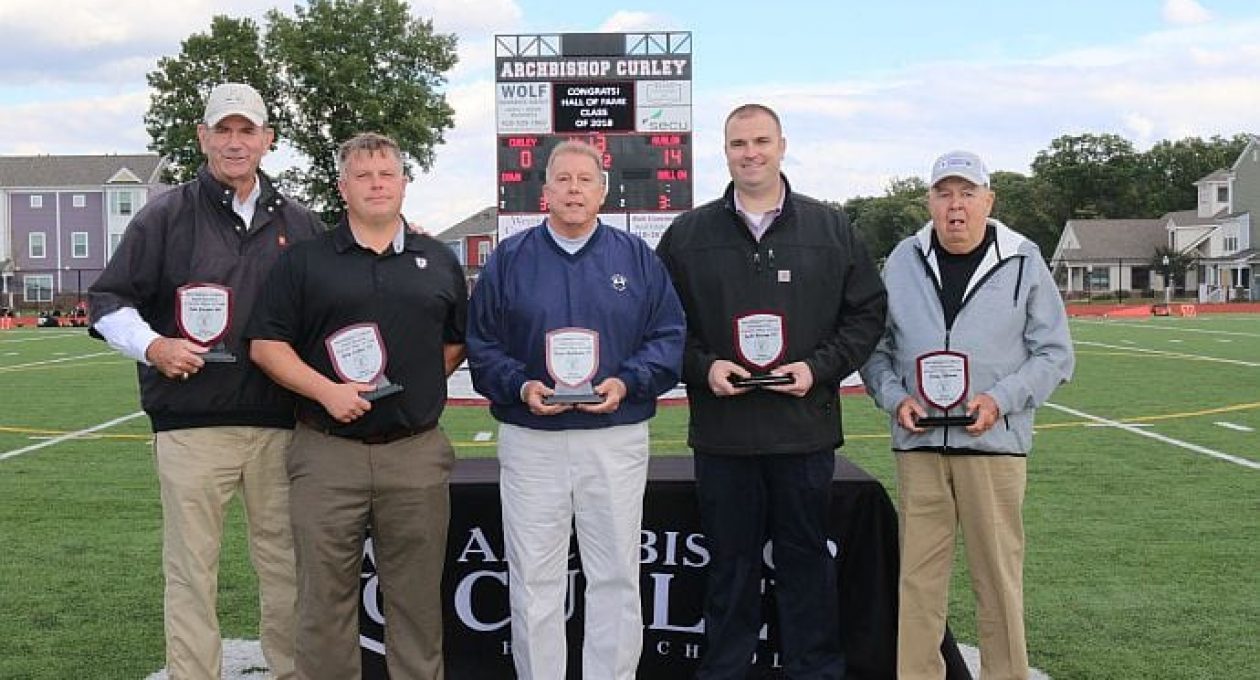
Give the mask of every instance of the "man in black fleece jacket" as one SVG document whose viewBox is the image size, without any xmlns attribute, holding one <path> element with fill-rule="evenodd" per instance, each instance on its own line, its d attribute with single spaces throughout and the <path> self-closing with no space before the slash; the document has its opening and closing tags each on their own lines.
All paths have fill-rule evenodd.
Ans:
<svg viewBox="0 0 1260 680">
<path fill-rule="evenodd" d="M 863 365 L 884 328 L 886 297 L 877 269 L 842 212 L 793 191 L 779 170 L 786 146 L 777 114 L 763 105 L 750 104 L 734 109 L 725 122 L 725 151 L 732 182 L 722 198 L 679 216 L 663 236 L 657 250 L 670 271 L 686 312 L 688 334 L 683 366 L 690 407 L 689 444 L 694 451 L 697 489 L 702 525 L 712 557 L 704 610 L 706 650 L 697 679 L 744 678 L 757 645 L 761 624 L 760 589 L 763 545 L 772 540 L 781 651 L 788 678 L 843 678 L 845 665 L 840 643 L 835 559 L 826 545 L 835 449 L 843 443 L 838 395 L 839 382 Z M 754 387 L 743 381 L 755 376 L 763 383 Z"/>
</svg>

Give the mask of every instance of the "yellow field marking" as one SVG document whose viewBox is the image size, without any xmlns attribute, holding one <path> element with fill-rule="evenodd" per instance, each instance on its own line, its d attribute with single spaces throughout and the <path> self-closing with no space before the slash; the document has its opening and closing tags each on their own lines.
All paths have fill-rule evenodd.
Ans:
<svg viewBox="0 0 1260 680">
<path fill-rule="evenodd" d="M 1191 418 L 1224 413 L 1250 410 L 1260 408 L 1260 402 L 1252 402 L 1201 410 L 1160 415 L 1139 416 L 1113 419 L 1115 422 L 1125 424 Z M 1077 427 L 1091 424 L 1095 421 L 1084 420 L 1059 423 L 1038 424 L 1034 429 L 1057 429 L 1067 427 Z"/>
<path fill-rule="evenodd" d="M 68 434 L 74 431 L 16 427 L 6 426 L 0 426 L 0 433 L 9 433 L 28 436 L 59 436 Z M 108 439 L 131 440 L 147 440 L 152 438 L 152 433 L 140 435 L 134 434 L 95 434 L 79 437 L 77 439 Z"/>
<path fill-rule="evenodd" d="M 1260 402 L 1251 402 L 1208 409 L 1159 415 L 1138 416 L 1114 419 L 1119 423 L 1139 423 L 1192 418 L 1241 411 L 1260 409 Z M 31 436 L 61 436 L 71 431 L 0 426 L 0 433 L 10 433 Z M 1037 424 L 1034 430 L 1042 430 L 1084 427 L 1095 422 L 1083 419 L 1064 422 Z M 152 439 L 151 433 L 144 434 L 94 434 L 92 438 L 142 441 Z M 486 449 L 498 446 L 496 441 L 452 440 L 452 443 L 462 448 Z M 845 440 L 880 440 L 889 438 L 889 432 L 881 433 L 854 433 L 845 435 Z M 652 438 L 653 446 L 670 446 L 685 447 L 687 440 Z"/>
</svg>

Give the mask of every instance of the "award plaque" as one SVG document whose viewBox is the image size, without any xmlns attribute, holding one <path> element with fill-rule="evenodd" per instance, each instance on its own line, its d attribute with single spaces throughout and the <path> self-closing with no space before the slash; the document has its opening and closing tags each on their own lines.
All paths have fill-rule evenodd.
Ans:
<svg viewBox="0 0 1260 680">
<path fill-rule="evenodd" d="M 753 369 L 753 375 L 745 378 L 731 376 L 730 383 L 737 387 L 759 387 L 792 384 L 795 379 L 790 375 L 773 375 L 767 371 L 781 361 L 786 351 L 786 327 L 782 315 L 772 312 L 758 312 L 737 317 L 734 322 L 735 349 L 740 362 Z"/>
<path fill-rule="evenodd" d="M 367 322 L 344 327 L 326 338 L 325 343 L 335 372 L 343 381 L 373 385 L 375 389 L 358 395 L 366 400 L 371 401 L 403 391 L 403 386 L 392 383 L 384 375 L 387 362 L 387 355 L 377 323 Z"/>
<path fill-rule="evenodd" d="M 182 336 L 209 350 L 199 355 L 205 363 L 234 363 L 238 359 L 224 347 L 223 339 L 231 325 L 232 307 L 232 292 L 230 288 L 216 284 L 202 283 L 191 283 L 178 288 L 176 292 L 176 322 Z"/>
<path fill-rule="evenodd" d="M 975 416 L 968 414 L 949 416 L 948 411 L 958 405 L 965 399 L 969 385 L 968 356 L 962 353 L 944 350 L 923 354 L 917 358 L 917 380 L 920 394 L 929 405 L 945 412 L 945 416 L 923 417 L 916 419 L 916 425 L 920 427 L 966 426 L 975 423 Z"/>
<path fill-rule="evenodd" d="M 605 399 L 593 391 L 591 382 L 599 366 L 599 335 L 597 331 L 580 328 L 563 328 L 547 332 L 545 340 L 545 349 L 547 369 L 555 384 L 555 393 L 543 398 L 543 404 L 587 404 L 600 403 Z"/>
</svg>

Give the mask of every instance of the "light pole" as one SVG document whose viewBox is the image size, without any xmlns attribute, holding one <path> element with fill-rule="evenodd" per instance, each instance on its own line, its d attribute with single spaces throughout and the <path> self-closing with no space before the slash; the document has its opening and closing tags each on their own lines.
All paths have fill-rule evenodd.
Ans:
<svg viewBox="0 0 1260 680">
<path fill-rule="evenodd" d="M 1162 258 L 1162 262 L 1164 269 L 1165 297 L 1165 305 L 1170 305 L 1172 293 L 1172 286 L 1170 264 L 1170 258 L 1166 253 Z"/>
</svg>

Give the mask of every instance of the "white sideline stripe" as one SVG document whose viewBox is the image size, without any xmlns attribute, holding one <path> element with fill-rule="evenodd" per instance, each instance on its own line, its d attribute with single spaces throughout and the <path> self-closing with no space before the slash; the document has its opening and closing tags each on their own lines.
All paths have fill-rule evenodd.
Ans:
<svg viewBox="0 0 1260 680">
<path fill-rule="evenodd" d="M 55 339 L 76 338 L 83 337 L 81 333 L 50 333 L 36 337 L 30 337 L 6 339 L 0 340 L 0 344 L 11 344 L 31 342 L 40 342 Z"/>
<path fill-rule="evenodd" d="M 1074 416 L 1109 425 L 1113 427 L 1198 453 L 1253 469 L 1260 470 L 1260 462 L 1243 458 L 1165 436 L 1154 432 L 1150 432 L 1131 425 L 1089 414 L 1067 407 L 1052 403 L 1047 401 L 1046 406 Z"/>
<path fill-rule="evenodd" d="M 1115 345 L 1090 341 L 1076 340 L 1075 344 L 1080 345 L 1145 353 L 1154 354 L 1213 362 L 1217 362 L 1252 367 L 1260 367 L 1260 363 L 1185 353 L 1162 350 L 1148 349 L 1136 347 Z"/>
<path fill-rule="evenodd" d="M 27 363 L 28 364 L 18 364 L 7 366 L 0 366 L 0 371 L 5 371 L 23 368 L 34 367 L 44 365 L 60 363 L 82 359 L 95 358 L 105 356 L 122 356 L 113 351 L 107 351 L 84 355 L 65 357 L 50 360 Z"/>
<path fill-rule="evenodd" d="M 1224 428 L 1241 432 L 1250 432 L 1254 431 L 1253 428 L 1243 425 L 1230 422 L 1218 421 L 1213 424 Z"/>
<path fill-rule="evenodd" d="M 0 454 L 1 461 L 41 449 L 72 439 L 117 425 L 144 415 L 144 411 L 139 411 L 81 430 L 61 435 L 33 445 Z"/>
<path fill-rule="evenodd" d="M 1137 323 L 1114 321 L 1092 321 L 1078 318 L 1077 322 L 1096 325 L 1119 326 L 1152 330 L 1164 330 L 1182 333 L 1198 333 L 1214 335 L 1225 335 L 1258 338 L 1260 334 L 1243 332 L 1211 329 L 1181 327 L 1156 323 Z"/>
</svg>

